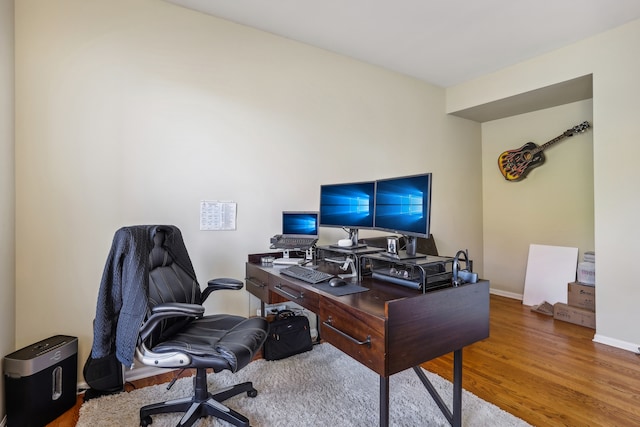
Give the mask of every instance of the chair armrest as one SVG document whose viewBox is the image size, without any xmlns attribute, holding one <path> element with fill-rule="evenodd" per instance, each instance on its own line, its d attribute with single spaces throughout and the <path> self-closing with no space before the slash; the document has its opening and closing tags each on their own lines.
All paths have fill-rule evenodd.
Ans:
<svg viewBox="0 0 640 427">
<path fill-rule="evenodd" d="M 208 281 L 208 286 L 202 291 L 201 302 L 204 302 L 213 291 L 222 290 L 239 290 L 243 288 L 244 284 L 242 281 L 236 279 L 230 278 L 216 278 Z"/>
<path fill-rule="evenodd" d="M 179 303 L 165 303 L 154 306 L 151 310 L 151 315 L 143 324 L 140 329 L 140 338 L 144 341 L 162 320 L 174 317 L 189 317 L 198 318 L 204 315 L 205 309 L 202 305 L 197 304 Z"/>
<path fill-rule="evenodd" d="M 154 314 L 163 315 L 168 314 L 163 317 L 185 316 L 183 315 L 196 316 L 200 316 L 204 314 L 205 308 L 198 304 L 182 303 L 170 302 L 156 305 L 151 310 L 152 317 Z M 170 316 L 169 313 L 173 313 Z"/>
</svg>

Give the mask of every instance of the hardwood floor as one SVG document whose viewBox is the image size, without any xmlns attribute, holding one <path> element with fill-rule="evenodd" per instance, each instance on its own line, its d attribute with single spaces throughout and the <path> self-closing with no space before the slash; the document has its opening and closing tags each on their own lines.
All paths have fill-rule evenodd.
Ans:
<svg viewBox="0 0 640 427">
<path fill-rule="evenodd" d="M 532 312 L 518 301 L 491 295 L 490 338 L 466 348 L 463 352 L 463 388 L 536 426 L 640 426 L 640 357 L 631 352 L 592 342 L 595 330 L 556 320 L 549 316 Z M 448 379 L 452 380 L 452 356 L 445 356 L 427 363 L 424 367 Z"/>
<path fill-rule="evenodd" d="M 463 388 L 536 426 L 640 426 L 640 357 L 630 352 L 592 342 L 594 330 L 556 320 L 551 317 L 532 312 L 518 300 L 491 295 L 490 338 L 466 348 L 463 353 Z M 424 363 L 424 367 L 448 379 L 452 380 L 452 354 Z M 76 406 L 47 426 L 51 427 L 70 427 L 76 424 L 82 399 L 79 395 Z M 137 388 L 168 381 L 172 374 L 136 381 L 133 385 Z"/>
</svg>

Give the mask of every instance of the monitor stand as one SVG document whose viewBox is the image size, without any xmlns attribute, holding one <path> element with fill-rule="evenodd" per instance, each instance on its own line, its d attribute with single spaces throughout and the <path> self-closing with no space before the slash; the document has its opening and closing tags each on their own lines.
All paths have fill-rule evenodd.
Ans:
<svg viewBox="0 0 640 427">
<path fill-rule="evenodd" d="M 353 244 L 348 248 L 353 249 L 357 249 L 366 248 L 366 244 L 359 243 L 358 229 L 356 228 L 350 228 L 346 230 L 349 232 L 349 238 Z"/>
<path fill-rule="evenodd" d="M 384 252 L 380 253 L 380 255 L 396 260 L 408 260 L 413 259 L 426 258 L 427 256 L 426 254 L 416 253 L 412 254 L 404 250 L 400 250 L 397 254 L 390 253 L 388 252 Z"/>
<path fill-rule="evenodd" d="M 348 240 L 352 241 L 350 246 L 343 246 L 339 244 L 328 245 L 332 248 L 336 248 L 348 250 L 363 249 L 367 248 L 367 244 L 359 243 L 358 230 L 357 228 L 344 228 L 349 234 Z M 344 239 L 345 241 L 348 239 Z"/>
</svg>

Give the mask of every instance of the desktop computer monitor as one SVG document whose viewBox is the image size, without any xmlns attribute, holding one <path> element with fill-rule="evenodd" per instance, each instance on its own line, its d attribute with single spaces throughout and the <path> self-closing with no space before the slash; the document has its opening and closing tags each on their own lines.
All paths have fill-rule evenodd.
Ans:
<svg viewBox="0 0 640 427">
<path fill-rule="evenodd" d="M 386 179 L 376 181 L 374 229 L 388 231 L 403 235 L 406 241 L 406 250 L 399 253 L 399 258 L 413 258 L 425 256 L 416 252 L 417 237 L 428 238 L 430 231 L 430 219 L 432 176 L 430 172 L 424 174 Z"/>
<path fill-rule="evenodd" d="M 319 225 L 325 227 L 337 227 L 342 228 L 348 231 L 352 246 L 358 246 L 358 230 L 365 228 L 372 228 L 374 224 L 374 215 L 375 181 L 368 181 L 364 182 L 342 183 L 321 185 L 320 192 Z"/>
</svg>

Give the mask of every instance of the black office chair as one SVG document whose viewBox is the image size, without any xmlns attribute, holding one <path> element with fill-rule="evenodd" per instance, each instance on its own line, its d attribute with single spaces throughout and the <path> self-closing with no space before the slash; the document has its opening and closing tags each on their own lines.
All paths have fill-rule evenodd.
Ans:
<svg viewBox="0 0 640 427">
<path fill-rule="evenodd" d="M 235 372 L 249 364 L 266 339 L 269 326 L 263 317 L 248 318 L 223 314 L 204 316 L 203 302 L 213 291 L 227 289 L 237 290 L 242 288 L 243 282 L 232 279 L 215 279 L 208 282 L 208 287 L 201 292 L 179 230 L 172 226 L 148 226 L 148 233 L 131 233 L 153 241 L 132 246 L 150 248 L 148 256 L 129 262 L 139 262 L 143 272 L 148 266 L 148 306 L 146 318 L 140 328 L 135 357 L 144 364 L 161 368 L 195 368 L 194 393 L 191 397 L 148 405 L 140 408 L 140 425 L 144 427 L 152 423 L 151 415 L 162 413 L 186 412 L 178 426 L 192 426 L 200 417 L 215 416 L 236 426 L 249 427 L 249 419 L 219 402 L 245 392 L 250 398 L 258 395 L 250 381 L 211 394 L 207 388 L 207 368 L 216 373 L 225 369 Z M 137 285 L 123 283 L 123 287 Z"/>
</svg>

